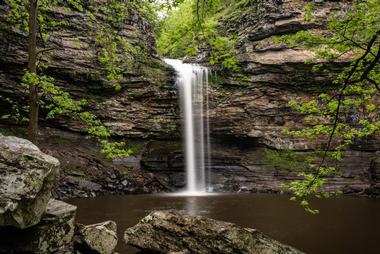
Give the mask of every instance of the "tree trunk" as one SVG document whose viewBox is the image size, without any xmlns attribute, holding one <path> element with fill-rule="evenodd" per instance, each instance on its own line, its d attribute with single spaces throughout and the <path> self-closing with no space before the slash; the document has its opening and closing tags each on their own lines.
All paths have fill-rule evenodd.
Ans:
<svg viewBox="0 0 380 254">
<path fill-rule="evenodd" d="M 37 29 L 38 31 L 37 22 L 38 0 L 29 0 L 29 31 L 28 54 L 28 71 L 32 73 L 36 73 L 37 65 Z M 34 85 L 29 87 L 29 104 L 30 108 L 29 121 L 29 138 L 32 143 L 37 144 L 38 130 L 38 113 L 39 109 L 38 100 L 38 86 Z"/>
</svg>

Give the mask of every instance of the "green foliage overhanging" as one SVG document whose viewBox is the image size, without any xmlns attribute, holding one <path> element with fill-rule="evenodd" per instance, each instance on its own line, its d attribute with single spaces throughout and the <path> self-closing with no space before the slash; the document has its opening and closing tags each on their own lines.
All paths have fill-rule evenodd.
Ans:
<svg viewBox="0 0 380 254">
<path fill-rule="evenodd" d="M 223 16 L 234 8 L 237 1 L 233 0 L 226 1 L 218 0 L 205 0 L 201 1 L 185 0 L 175 8 L 172 9 L 161 25 L 160 35 L 157 43 L 158 49 L 161 55 L 165 57 L 176 58 L 182 58 L 188 56 L 196 56 L 205 50 L 209 53 L 207 59 L 211 65 L 219 65 L 226 69 L 236 72 L 240 69 L 237 64 L 235 47 L 236 39 L 232 36 L 223 36 L 219 33 L 218 28 L 219 22 Z"/>
</svg>

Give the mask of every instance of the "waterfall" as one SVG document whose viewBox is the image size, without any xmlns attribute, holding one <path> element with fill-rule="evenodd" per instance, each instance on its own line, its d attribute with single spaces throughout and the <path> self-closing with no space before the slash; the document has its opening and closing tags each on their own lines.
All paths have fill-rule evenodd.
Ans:
<svg viewBox="0 0 380 254">
<path fill-rule="evenodd" d="M 176 84 L 180 93 L 181 108 L 183 113 L 183 133 L 186 170 L 186 193 L 197 193 L 206 192 L 207 188 L 206 179 L 210 179 L 209 175 L 206 177 L 206 165 L 210 165 L 210 140 L 208 114 L 208 78 L 209 72 L 207 68 L 194 64 L 186 64 L 179 60 L 169 59 L 165 59 L 165 62 L 173 67 L 178 74 Z"/>
</svg>

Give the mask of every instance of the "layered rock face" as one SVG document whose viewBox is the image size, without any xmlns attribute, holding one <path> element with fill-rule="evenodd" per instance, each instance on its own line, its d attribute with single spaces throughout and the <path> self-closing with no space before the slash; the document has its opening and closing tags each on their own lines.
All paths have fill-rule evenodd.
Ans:
<svg viewBox="0 0 380 254">
<path fill-rule="evenodd" d="M 289 107 L 288 103 L 298 97 L 305 98 L 318 94 L 327 86 L 332 85 L 326 72 L 312 72 L 312 66 L 319 62 L 312 61 L 313 53 L 297 47 L 293 47 L 283 44 L 275 43 L 274 37 L 306 30 L 311 31 L 324 31 L 324 25 L 320 22 L 329 18 L 335 11 L 347 8 L 347 3 L 341 3 L 334 1 L 321 1 L 321 3 L 315 3 L 315 9 L 312 14 L 314 18 L 310 21 L 305 21 L 304 1 L 261 1 L 245 10 L 241 10 L 241 17 L 226 21 L 224 32 L 231 33 L 236 32 L 238 36 L 238 62 L 242 69 L 243 77 L 216 77 L 213 89 L 210 93 L 212 97 L 211 112 L 210 112 L 213 135 L 255 139 L 259 143 L 277 149 L 306 150 L 320 148 L 325 140 L 312 141 L 305 139 L 294 139 L 283 133 L 284 128 L 291 129 L 298 129 L 305 126 L 302 116 Z M 326 68 L 332 71 L 339 71 L 348 59 L 343 57 L 340 61 L 328 64 Z"/>
<path fill-rule="evenodd" d="M 214 188 L 230 190 L 269 191 L 279 191 L 280 183 L 294 178 L 297 173 L 286 166 L 290 158 L 272 158 L 268 154 L 277 153 L 276 150 L 290 150 L 304 152 L 305 158 L 314 151 L 322 148 L 327 144 L 325 139 L 292 138 L 284 133 L 284 129 L 299 129 L 306 126 L 303 120 L 304 116 L 292 109 L 288 104 L 297 97 L 306 98 L 319 94 L 325 87 L 332 86 L 331 79 L 324 71 L 312 72 L 312 66 L 320 62 L 312 61 L 313 53 L 298 47 L 275 43 L 275 36 L 291 34 L 305 30 L 322 33 L 325 28 L 321 21 L 326 20 L 335 12 L 347 9 L 350 5 L 345 1 L 314 1 L 313 19 L 307 21 L 304 7 L 307 1 L 246 1 L 252 4 L 239 10 L 239 15 L 228 16 L 220 25 L 220 32 L 226 35 L 237 34 L 238 63 L 242 70 L 242 76 L 225 75 L 221 73 L 211 78 L 212 84 L 209 93 L 210 107 L 210 126 L 213 139 L 212 170 Z M 370 177 L 373 163 L 378 155 L 379 143 L 377 138 L 370 138 L 355 143 L 346 154 L 346 159 L 338 165 L 343 174 L 330 180 L 331 184 L 349 193 L 373 193 L 375 184 L 378 180 Z M 325 67 L 334 72 L 338 72 L 349 61 L 349 55 L 344 55 L 336 63 L 326 63 Z M 277 163 L 282 159 L 284 166 Z"/>
<path fill-rule="evenodd" d="M 136 247 L 144 251 L 155 253 L 179 253 L 183 254 L 190 253 L 221 253 L 225 254 L 230 253 L 271 254 L 300 254 L 303 253 L 289 246 L 280 243 L 266 236 L 257 230 L 245 228 L 241 228 L 231 223 L 219 221 L 200 216 L 194 216 L 184 215 L 174 211 L 158 211 L 153 212 L 143 219 L 135 226 L 126 230 L 124 237 L 126 243 Z"/>
<path fill-rule="evenodd" d="M 122 88 L 117 92 L 107 79 L 106 67 L 99 59 L 99 43 L 95 37 L 100 31 L 98 26 L 104 24 L 110 25 L 113 30 L 113 25 L 102 12 L 97 13 L 95 17 L 98 23 L 93 23 L 85 11 L 81 12 L 68 9 L 63 5 L 48 11 L 51 18 L 64 22 L 59 28 L 49 32 L 49 38 L 44 47 L 44 59 L 48 65 L 47 73 L 55 79 L 55 84 L 59 85 L 69 92 L 75 98 L 85 98 L 89 101 L 88 110 L 96 114 L 117 135 L 134 138 L 171 137 L 178 127 L 177 97 L 176 92 L 170 72 L 157 56 L 151 25 L 138 11 L 131 8 L 127 14 L 119 34 L 122 39 L 138 52 L 133 54 L 117 52 L 117 57 L 122 59 L 123 68 L 122 79 L 118 80 Z M 5 100 L 6 97 L 18 102 L 23 96 L 20 79 L 26 67 L 27 59 L 27 35 L 6 22 L 8 7 L 0 4 L 0 78 L 1 92 L 0 102 L 2 114 L 9 114 L 11 105 Z M 68 119 L 58 119 L 53 122 L 49 120 L 49 124 L 81 132 L 84 128 L 79 123 Z M 102 5 L 103 0 L 87 2 L 84 6 L 86 11 L 95 9 Z"/>
<path fill-rule="evenodd" d="M 83 13 L 60 6 L 49 11 L 50 17 L 63 21 L 63 25 L 49 33 L 49 38 L 43 48 L 45 49 L 43 62 L 49 67 L 45 72 L 55 79 L 55 84 L 61 87 L 76 99 L 85 99 L 89 102 L 86 110 L 96 114 L 115 135 L 121 138 L 144 139 L 175 139 L 180 137 L 180 122 L 176 89 L 174 85 L 174 73 L 157 56 L 151 25 L 139 10 L 130 9 L 119 34 L 130 46 L 139 52 L 125 56 L 119 51 L 116 56 L 122 60 L 124 70 L 120 81 L 121 91 L 116 91 L 106 78 L 105 68 L 99 59 L 99 49 L 95 38 L 100 24 L 113 25 L 102 12 L 96 15 L 97 24 L 93 24 L 85 11 L 103 5 L 104 1 L 85 1 Z M 131 171 L 129 165 L 134 169 L 139 169 L 139 157 L 130 157 L 126 163 L 122 162 L 114 164 L 103 158 L 97 144 L 76 133 L 84 133 L 84 127 L 78 122 L 62 117 L 46 121 L 42 118 L 46 112 L 41 108 L 41 126 L 49 126 L 59 129 L 51 135 L 40 128 L 40 143 L 42 149 L 63 161 L 62 173 L 57 185 L 56 197 L 91 196 L 106 192 L 117 193 L 133 192 L 144 193 L 165 190 L 153 174 Z M 27 100 L 21 84 L 21 78 L 26 68 L 27 54 L 27 34 L 15 28 L 6 21 L 8 9 L 4 2 L 0 4 L 0 115 L 8 115 L 13 109 L 7 98 L 20 105 Z M 16 128 L 3 119 L 1 129 L 9 129 L 13 132 Z M 128 169 L 129 177 L 123 176 Z M 95 184 L 94 179 L 98 180 Z"/>
</svg>

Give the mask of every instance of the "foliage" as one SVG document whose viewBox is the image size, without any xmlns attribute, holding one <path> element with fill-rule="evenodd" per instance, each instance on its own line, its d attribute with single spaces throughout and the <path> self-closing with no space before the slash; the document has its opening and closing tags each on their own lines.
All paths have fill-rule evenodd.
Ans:
<svg viewBox="0 0 380 254">
<path fill-rule="evenodd" d="M 302 171 L 309 170 L 311 169 L 311 165 L 316 163 L 323 155 L 322 153 L 318 152 L 297 152 L 289 150 L 278 150 L 266 149 L 265 152 L 264 161 L 269 169 L 291 170 Z"/>
<path fill-rule="evenodd" d="M 23 124 L 28 122 L 30 120 L 26 116 L 29 111 L 29 106 L 19 106 L 17 102 L 11 98 L 0 95 L 0 100 L 4 103 L 5 103 L 11 108 L 11 112 L 8 113 L 0 116 L 0 119 L 12 121 L 18 124 Z"/>
<path fill-rule="evenodd" d="M 132 150 L 128 148 L 128 149 L 125 148 L 126 146 L 125 142 L 111 142 L 107 140 L 112 136 L 112 132 L 106 128 L 98 118 L 93 114 L 89 112 L 80 112 L 78 115 L 82 123 L 84 123 L 86 127 L 89 134 L 94 137 L 97 138 L 102 147 L 102 153 L 109 159 L 124 158 L 129 156 L 132 154 Z"/>
<path fill-rule="evenodd" d="M 298 99 L 289 103 L 292 108 L 308 116 L 304 119 L 309 127 L 299 130 L 287 131 L 290 135 L 301 137 L 316 138 L 320 139 L 326 137 L 328 141 L 325 150 L 324 158 L 313 174 L 302 174 L 303 179 L 295 181 L 287 186 L 308 210 L 313 211 L 305 200 L 308 195 L 320 195 L 322 187 L 325 182 L 324 177 L 337 171 L 325 165 L 327 155 L 341 161 L 343 157 L 343 151 L 349 146 L 379 133 L 380 128 L 379 109 L 379 99 L 378 94 L 380 90 L 378 82 L 380 78 L 380 6 L 378 0 L 366 0 L 364 1 L 354 1 L 350 8 L 336 13 L 326 22 L 327 32 L 301 31 L 293 35 L 287 35 L 273 39 L 278 43 L 286 43 L 291 46 L 301 46 L 314 52 L 313 62 L 322 62 L 313 66 L 313 71 L 326 71 L 333 80 L 329 91 L 307 100 Z M 326 68 L 326 63 L 337 62 L 347 61 L 347 65 L 338 73 L 333 73 Z M 312 19 L 313 7 L 306 7 L 309 13 L 304 17 L 308 20 Z"/>
<path fill-rule="evenodd" d="M 316 172 L 308 173 L 302 172 L 297 175 L 303 180 L 299 180 L 291 181 L 290 183 L 281 185 L 283 189 L 291 191 L 293 195 L 289 200 L 295 201 L 299 201 L 300 205 L 308 212 L 312 214 L 318 214 L 319 210 L 311 208 L 309 201 L 308 202 L 307 197 L 313 195 L 318 198 L 326 198 L 330 197 L 338 192 L 325 191 L 323 187 L 327 181 L 324 177 L 327 177 L 335 174 L 337 170 L 333 167 L 317 167 Z M 320 177 L 314 177 L 317 173 Z"/>
<path fill-rule="evenodd" d="M 308 212 L 315 214 L 320 212 L 316 209 L 311 208 L 310 204 L 306 197 L 313 195 L 319 198 L 326 198 L 340 193 L 336 191 L 327 191 L 323 188 L 327 181 L 326 177 L 338 174 L 338 173 L 334 167 L 319 167 L 319 164 L 325 154 L 321 151 L 313 152 L 299 152 L 288 150 L 273 150 L 267 149 L 265 153 L 265 161 L 270 169 L 283 170 L 289 170 L 299 172 L 295 175 L 301 180 L 292 181 L 286 184 L 282 184 L 281 187 L 284 191 L 289 191 L 293 194 L 292 201 L 299 201 L 300 205 Z M 315 174 L 319 173 L 319 178 L 315 178 Z"/>
<path fill-rule="evenodd" d="M 22 83 L 25 88 L 32 86 L 39 86 L 41 94 L 40 101 L 41 107 L 47 110 L 46 118 L 51 119 L 57 116 L 66 116 L 79 121 L 84 125 L 87 130 L 88 134 L 97 139 L 102 147 L 102 151 L 107 159 L 121 158 L 130 156 L 132 150 L 123 148 L 127 145 L 123 142 L 111 142 L 107 140 L 111 137 L 112 132 L 108 130 L 96 116 L 92 113 L 84 111 L 83 108 L 87 105 L 87 101 L 83 99 L 77 100 L 72 99 L 69 94 L 54 84 L 54 78 L 45 75 L 41 76 L 34 73 L 26 72 L 22 79 Z"/>
<path fill-rule="evenodd" d="M 304 7 L 304 20 L 307 21 L 311 21 L 313 16 L 312 14 L 314 9 L 314 7 L 313 3 L 306 3 Z"/>
<path fill-rule="evenodd" d="M 235 45 L 235 39 L 231 37 L 222 36 L 218 31 L 219 22 L 225 13 L 230 10 L 235 1 L 208 0 L 199 1 L 185 0 L 177 8 L 170 11 L 168 16 L 163 22 L 159 39 L 157 43 L 159 51 L 163 56 L 174 58 L 179 58 L 189 56 L 196 56 L 205 48 L 209 49 L 210 53 L 208 60 L 211 65 L 220 65 L 227 70 L 238 71 L 239 69 L 237 65 Z"/>
</svg>

